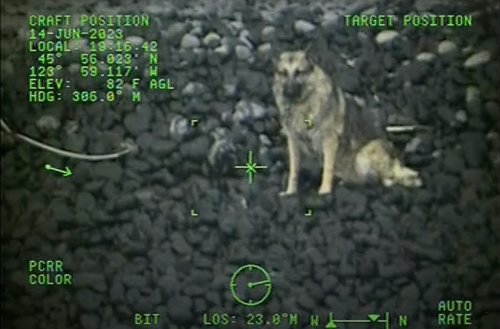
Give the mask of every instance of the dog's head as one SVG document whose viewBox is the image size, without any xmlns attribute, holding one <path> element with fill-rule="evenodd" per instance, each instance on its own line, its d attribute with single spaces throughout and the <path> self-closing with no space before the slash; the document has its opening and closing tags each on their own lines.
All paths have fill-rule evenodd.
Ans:
<svg viewBox="0 0 500 329">
<path fill-rule="evenodd" d="M 275 79 L 281 83 L 283 88 L 283 95 L 288 101 L 293 102 L 302 99 L 307 89 L 307 84 L 309 83 L 310 77 L 314 69 L 314 64 L 309 59 L 306 51 L 287 51 L 280 54 L 276 67 Z"/>
</svg>

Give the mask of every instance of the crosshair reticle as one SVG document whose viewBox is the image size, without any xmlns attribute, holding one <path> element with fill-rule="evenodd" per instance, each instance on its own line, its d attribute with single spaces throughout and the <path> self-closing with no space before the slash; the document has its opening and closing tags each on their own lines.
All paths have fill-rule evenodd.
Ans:
<svg viewBox="0 0 500 329">
<path fill-rule="evenodd" d="M 263 169 L 268 167 L 266 166 L 258 165 L 258 164 L 254 162 L 253 156 L 253 152 L 248 150 L 247 161 L 245 165 L 236 165 L 235 168 L 240 169 L 246 169 L 246 172 L 249 184 L 252 184 L 254 179 L 254 175 L 257 174 L 257 169 Z"/>
</svg>

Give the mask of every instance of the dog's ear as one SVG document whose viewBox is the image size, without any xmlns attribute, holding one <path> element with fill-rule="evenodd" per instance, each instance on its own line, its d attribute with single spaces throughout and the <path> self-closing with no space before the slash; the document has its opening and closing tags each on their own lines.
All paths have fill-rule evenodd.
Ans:
<svg viewBox="0 0 500 329">
<path fill-rule="evenodd" d="M 271 49 L 271 58 L 270 58 L 272 63 L 274 67 L 276 66 L 279 59 L 280 53 L 280 51 L 277 46 L 273 45 Z"/>
<path fill-rule="evenodd" d="M 319 55 L 320 57 L 321 52 L 318 52 L 318 48 L 317 41 L 314 39 L 309 42 L 306 46 L 304 50 L 307 59 L 310 63 L 314 65 L 318 65 L 320 60 Z"/>
<path fill-rule="evenodd" d="M 303 51 L 308 55 L 309 55 L 312 47 L 313 46 L 313 42 L 311 40 L 306 46 L 304 50 Z"/>
<path fill-rule="evenodd" d="M 279 58 L 275 55 L 273 54 L 271 58 L 271 61 L 274 68 L 276 68 L 277 64 L 278 64 Z"/>
</svg>

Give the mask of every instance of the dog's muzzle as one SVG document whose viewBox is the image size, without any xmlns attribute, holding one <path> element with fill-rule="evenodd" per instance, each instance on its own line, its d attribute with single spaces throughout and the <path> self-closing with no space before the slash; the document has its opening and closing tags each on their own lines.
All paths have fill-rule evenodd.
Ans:
<svg viewBox="0 0 500 329">
<path fill-rule="evenodd" d="M 302 85 L 299 83 L 295 81 L 291 80 L 285 82 L 284 86 L 283 93 L 286 98 L 290 100 L 295 100 L 299 99 L 302 91 Z"/>
</svg>

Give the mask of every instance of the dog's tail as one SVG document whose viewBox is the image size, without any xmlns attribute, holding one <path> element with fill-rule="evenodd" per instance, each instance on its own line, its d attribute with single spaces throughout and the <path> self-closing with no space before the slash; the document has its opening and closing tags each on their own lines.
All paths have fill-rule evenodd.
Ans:
<svg viewBox="0 0 500 329">
<path fill-rule="evenodd" d="M 420 125 L 390 125 L 385 127 L 386 132 L 389 133 L 411 133 L 419 131 L 426 131 L 432 129 L 428 126 Z"/>
</svg>

